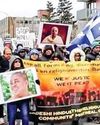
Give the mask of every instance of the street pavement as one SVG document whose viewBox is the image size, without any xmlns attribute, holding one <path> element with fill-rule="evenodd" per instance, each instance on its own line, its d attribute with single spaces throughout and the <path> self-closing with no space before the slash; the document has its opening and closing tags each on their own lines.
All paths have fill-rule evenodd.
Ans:
<svg viewBox="0 0 100 125">
<path fill-rule="evenodd" d="M 58 123 L 53 123 L 55 124 L 47 123 L 38 123 L 38 125 L 71 125 L 73 123 L 71 122 L 60 122 Z M 80 120 L 79 125 L 100 125 L 100 124 L 92 123 L 91 122 L 89 123 L 86 122 L 85 119 L 81 119 L 83 120 Z M 16 120 L 16 124 L 14 125 L 22 125 L 22 124 L 21 120 Z M 5 124 L 2 125 L 8 125 L 8 123 L 6 117 L 5 118 Z M 29 125 L 35 125 L 34 122 L 30 122 Z"/>
<path fill-rule="evenodd" d="M 60 122 L 52 124 L 50 123 L 38 123 L 38 125 L 72 125 L 72 122 L 70 120 L 69 122 L 67 121 L 65 122 Z M 88 123 L 86 122 L 86 118 L 83 118 L 79 120 L 79 125 L 100 125 L 100 124 L 92 123 L 94 122 L 90 123 L 92 122 Z M 7 116 L 7 115 L 6 113 L 4 118 L 5 120 L 5 124 L 3 125 L 8 125 Z M 22 125 L 22 124 L 21 120 L 16 120 L 16 124 L 14 125 Z M 35 122 L 30 122 L 29 125 L 37 125 L 33 123 Z"/>
</svg>

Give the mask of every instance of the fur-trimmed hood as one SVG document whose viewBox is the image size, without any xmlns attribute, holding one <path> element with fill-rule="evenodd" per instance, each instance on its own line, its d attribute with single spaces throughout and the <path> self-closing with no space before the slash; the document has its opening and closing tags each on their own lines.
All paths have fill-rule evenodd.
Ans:
<svg viewBox="0 0 100 125">
<path fill-rule="evenodd" d="M 72 50 L 70 54 L 70 58 L 69 56 L 70 60 L 71 61 L 75 61 L 74 57 L 75 53 L 80 53 L 81 57 L 81 61 L 85 61 L 85 54 L 83 50 L 79 48 L 76 48 Z"/>
</svg>

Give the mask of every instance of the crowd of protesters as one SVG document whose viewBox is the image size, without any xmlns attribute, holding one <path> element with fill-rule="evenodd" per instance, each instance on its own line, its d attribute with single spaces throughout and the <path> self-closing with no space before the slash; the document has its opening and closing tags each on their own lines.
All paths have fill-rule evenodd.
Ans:
<svg viewBox="0 0 100 125">
<path fill-rule="evenodd" d="M 66 62 L 73 61 L 89 61 L 89 62 L 93 60 L 100 60 L 100 42 L 99 40 L 95 40 L 97 41 L 94 41 L 91 45 L 85 44 L 78 46 L 74 48 L 70 51 L 67 50 L 67 47 L 63 46 L 51 45 L 44 45 L 44 47 L 42 48 L 34 48 L 32 49 L 24 47 L 23 46 L 22 44 L 18 44 L 15 51 L 13 53 L 14 55 L 18 55 L 19 57 L 23 59 L 27 59 L 35 61 L 44 61 L 57 60 L 61 60 Z"/>
<path fill-rule="evenodd" d="M 44 45 L 44 47 L 42 48 L 36 47 L 38 48 L 33 48 L 23 47 L 23 45 L 22 44 L 18 44 L 16 47 L 16 49 L 12 51 L 12 48 L 8 47 L 10 46 L 5 46 L 4 48 L 3 55 L 0 56 L 0 73 L 3 72 L 10 70 L 12 70 L 24 68 L 25 67 L 18 67 L 14 69 L 10 69 L 11 66 L 10 65 L 11 62 L 13 57 L 14 57 L 15 55 L 16 59 L 22 60 L 20 59 L 25 59 L 33 61 L 63 61 L 67 63 L 68 62 L 73 61 L 90 61 L 88 62 L 95 60 L 100 60 L 100 41 L 98 40 L 97 40 L 93 42 L 94 43 L 90 45 L 84 44 L 83 45 L 76 47 L 78 48 L 74 48 L 70 51 L 68 51 L 66 46 L 50 45 Z M 21 109 L 22 111 L 22 113 L 23 125 L 29 125 L 28 118 L 28 114 L 27 117 L 24 111 L 23 113 L 23 105 L 25 106 L 26 104 L 26 110 L 28 105 L 28 100 L 24 100 L 25 104 L 21 102 L 23 102 L 24 101 L 13 102 L 15 103 L 8 104 L 8 117 L 9 125 L 13 125 L 15 123 L 16 115 L 16 111 L 17 107 Z M 4 123 L 3 116 L 4 118 L 3 106 L 4 105 L 0 105 L 0 124 Z M 10 114 L 9 116 L 9 112 L 13 114 L 12 115 Z M 27 118 L 27 122 L 26 120 Z"/>
</svg>

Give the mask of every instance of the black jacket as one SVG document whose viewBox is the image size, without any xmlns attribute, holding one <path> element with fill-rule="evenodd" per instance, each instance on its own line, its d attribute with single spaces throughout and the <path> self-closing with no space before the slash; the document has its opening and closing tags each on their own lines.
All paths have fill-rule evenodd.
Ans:
<svg viewBox="0 0 100 125">
<path fill-rule="evenodd" d="M 0 59 L 0 73 L 3 72 L 7 71 L 9 68 L 9 61 L 7 59 L 6 60 L 4 56 L 1 56 Z"/>
</svg>

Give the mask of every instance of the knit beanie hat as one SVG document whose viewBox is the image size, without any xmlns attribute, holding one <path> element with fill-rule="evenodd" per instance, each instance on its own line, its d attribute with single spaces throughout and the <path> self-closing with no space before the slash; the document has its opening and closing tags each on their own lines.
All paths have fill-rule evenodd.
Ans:
<svg viewBox="0 0 100 125">
<path fill-rule="evenodd" d="M 29 52 L 29 56 L 33 55 L 31 54 L 35 54 L 39 55 L 40 53 L 37 49 L 33 49 Z"/>
<path fill-rule="evenodd" d="M 100 41 L 95 41 L 93 42 L 91 48 L 92 46 L 92 49 L 96 47 L 96 46 L 100 46 Z"/>
</svg>

